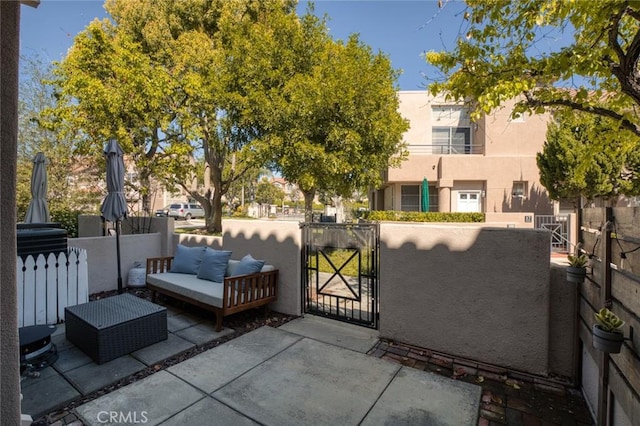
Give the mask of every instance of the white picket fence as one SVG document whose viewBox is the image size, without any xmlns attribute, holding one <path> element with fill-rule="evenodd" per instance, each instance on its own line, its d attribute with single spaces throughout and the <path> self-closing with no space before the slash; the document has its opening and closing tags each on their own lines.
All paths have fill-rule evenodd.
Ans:
<svg viewBox="0 0 640 426">
<path fill-rule="evenodd" d="M 85 249 L 70 248 L 67 253 L 61 253 L 57 256 L 51 252 L 47 257 L 41 254 L 35 259 L 30 255 L 24 260 L 17 255 L 18 322 L 20 327 L 41 324 L 55 324 L 64 321 L 64 307 L 88 302 L 88 280 L 87 253 Z"/>
</svg>

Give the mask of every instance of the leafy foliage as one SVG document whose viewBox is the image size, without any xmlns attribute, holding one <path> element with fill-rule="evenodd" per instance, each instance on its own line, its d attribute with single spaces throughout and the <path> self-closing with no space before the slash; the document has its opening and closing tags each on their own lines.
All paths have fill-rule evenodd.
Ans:
<svg viewBox="0 0 640 426">
<path fill-rule="evenodd" d="M 33 167 L 33 160 L 38 152 L 42 152 L 47 159 L 46 170 L 48 178 L 48 191 L 47 198 L 51 210 L 84 208 L 97 204 L 101 196 L 92 185 L 79 186 L 72 177 L 83 169 L 89 181 L 98 181 L 95 170 L 90 161 L 86 161 L 75 153 L 75 140 L 50 130 L 42 123 L 47 120 L 43 113 L 56 105 L 55 93 L 47 81 L 52 78 L 52 66 L 37 55 L 21 57 L 19 109 L 18 107 L 18 139 L 16 195 L 17 199 L 17 221 L 23 220 L 32 197 L 30 183 Z"/>
<path fill-rule="evenodd" d="M 78 238 L 78 216 L 84 212 L 76 210 L 51 210 L 50 214 L 51 216 L 51 221 L 60 223 L 63 229 L 67 230 L 67 236 L 70 238 Z"/>
<path fill-rule="evenodd" d="M 485 215 L 481 213 L 439 212 L 417 212 L 395 211 L 368 211 L 362 213 L 362 218 L 373 221 L 390 221 L 413 222 L 485 222 Z"/>
<path fill-rule="evenodd" d="M 356 190 L 379 184 L 381 170 L 398 164 L 406 154 L 403 149 L 402 136 L 408 125 L 398 112 L 399 103 L 394 85 L 397 74 L 391 67 L 390 59 L 382 53 L 375 54 L 354 35 L 345 42 L 336 42 L 330 39 L 325 22 L 308 13 L 301 20 L 299 26 L 278 43 L 286 44 L 291 51 L 278 66 L 285 68 L 284 74 L 289 75 L 276 90 L 269 91 L 260 121 L 267 131 L 257 150 L 287 180 L 298 185 L 305 197 L 305 208 L 307 216 L 311 214 L 313 198 L 318 191 L 348 197 Z"/>
<path fill-rule="evenodd" d="M 602 308 L 594 314 L 596 320 L 602 330 L 609 332 L 613 332 L 622 327 L 625 323 L 624 321 L 620 320 L 621 319 L 607 308 Z"/>
<path fill-rule="evenodd" d="M 588 258 L 585 254 L 577 254 L 575 255 L 568 255 L 568 260 L 569 264 L 571 267 L 580 268 L 584 268 L 587 264 L 589 259 Z"/>
<path fill-rule="evenodd" d="M 537 113 L 549 108 L 564 107 L 610 118 L 617 121 L 621 127 L 640 137 L 640 120 L 636 112 L 640 103 L 640 85 L 638 62 L 640 55 L 640 3 L 618 0 L 602 2 L 553 0 L 525 0 L 514 2 L 502 0 L 468 0 L 463 32 L 453 50 L 446 52 L 428 52 L 425 59 L 443 73 L 445 79 L 429 85 L 433 93 L 446 92 L 450 98 L 471 102 L 476 116 L 501 106 L 506 100 L 516 98 L 518 102 L 513 112 L 515 116 L 526 112 Z M 607 140 L 613 135 L 601 135 Z M 573 30 L 573 40 L 568 39 Z M 563 87 L 570 84 L 572 90 Z"/>
<path fill-rule="evenodd" d="M 277 204 L 281 203 L 285 195 L 282 189 L 272 184 L 267 178 L 263 178 L 257 185 L 256 192 L 256 196 L 255 201 L 260 204 Z"/>
<path fill-rule="evenodd" d="M 324 23 L 310 13 L 300 18 L 295 14 L 295 2 L 287 0 L 187 1 L 158 0 L 152 1 L 107 0 L 104 6 L 114 19 L 92 22 L 76 39 L 68 57 L 57 66 L 55 83 L 61 103 L 51 113 L 50 126 L 77 139 L 84 152 L 98 156 L 106 139 L 116 137 L 137 167 L 143 199 L 152 193 L 151 176 L 158 177 L 169 190 L 181 188 L 204 207 L 208 229 L 215 232 L 221 231 L 222 198 L 240 181 L 268 163 L 304 190 L 310 204 L 317 188 L 345 194 L 378 181 L 380 172 L 398 152 L 406 125 L 397 112 L 398 103 L 393 83 L 395 76 L 385 55 L 375 55 L 354 36 L 345 44 L 332 41 Z"/>
<path fill-rule="evenodd" d="M 583 196 L 590 200 L 596 197 L 603 197 L 614 203 L 620 195 L 632 196 L 640 194 L 640 140 L 628 130 L 620 129 L 617 123 L 604 117 L 568 111 L 557 115 L 557 120 L 549 125 L 543 151 L 537 155 L 537 162 L 540 172 L 540 182 L 548 190 L 550 198 L 557 200 L 564 198 L 570 199 Z M 608 143 L 603 143 L 602 135 L 613 135 L 608 138 Z"/>
</svg>

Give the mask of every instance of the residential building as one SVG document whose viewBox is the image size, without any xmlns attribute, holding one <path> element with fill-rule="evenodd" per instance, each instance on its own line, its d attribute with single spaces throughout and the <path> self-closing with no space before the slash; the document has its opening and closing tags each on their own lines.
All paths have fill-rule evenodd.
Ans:
<svg viewBox="0 0 640 426">
<path fill-rule="evenodd" d="M 284 178 L 280 177 L 271 177 L 270 182 L 275 186 L 281 189 L 285 195 L 285 199 L 289 201 L 298 202 L 296 201 L 304 200 L 304 196 L 295 183 L 291 183 Z"/>
<path fill-rule="evenodd" d="M 530 212 L 536 214 L 554 214 L 554 204 L 548 197 L 546 190 L 541 186 L 536 161 L 536 153 L 542 150 L 550 115 L 524 115 L 516 119 L 511 118 L 513 102 L 507 103 L 504 107 L 475 121 L 470 118 L 469 111 L 464 105 L 448 102 L 442 97 L 432 97 L 425 91 L 399 91 L 401 115 L 410 121 L 410 129 L 403 135 L 409 155 L 399 168 L 390 168 L 384 172 L 384 184 L 371 196 L 371 207 L 376 210 L 420 211 L 422 194 L 421 187 L 424 177 L 429 183 L 429 210 L 444 212 L 480 212 L 491 213 Z"/>
</svg>

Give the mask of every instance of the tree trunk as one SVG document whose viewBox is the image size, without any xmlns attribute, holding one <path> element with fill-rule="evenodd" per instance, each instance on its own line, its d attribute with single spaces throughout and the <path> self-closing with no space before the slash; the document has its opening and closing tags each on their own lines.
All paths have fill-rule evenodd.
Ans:
<svg viewBox="0 0 640 426">
<path fill-rule="evenodd" d="M 212 207 L 210 215 L 207 215 L 206 220 L 206 228 L 209 233 L 222 233 L 222 226 L 221 222 L 222 218 L 222 196 L 221 191 L 214 191 L 212 199 Z"/>
<path fill-rule="evenodd" d="M 305 204 L 305 222 L 309 223 L 313 221 L 313 200 L 315 195 L 315 191 L 313 190 L 309 190 L 311 191 L 303 191 Z"/>
</svg>

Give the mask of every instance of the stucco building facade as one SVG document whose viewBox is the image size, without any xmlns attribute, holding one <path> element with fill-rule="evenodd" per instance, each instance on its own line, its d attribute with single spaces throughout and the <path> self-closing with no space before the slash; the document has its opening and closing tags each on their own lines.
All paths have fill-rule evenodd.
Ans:
<svg viewBox="0 0 640 426">
<path fill-rule="evenodd" d="M 425 91 L 399 91 L 401 115 L 410 121 L 410 129 L 403 135 L 409 155 L 399 168 L 390 168 L 384 172 L 383 185 L 371 195 L 371 207 L 376 210 L 420 211 L 423 179 L 427 178 L 429 189 L 429 210 L 444 212 L 473 212 L 496 213 L 529 212 L 536 214 L 554 214 L 554 205 L 541 185 L 536 160 L 536 153 L 542 150 L 550 115 L 526 115 L 513 120 L 511 116 L 513 103 L 508 103 L 505 107 L 474 121 L 470 118 L 468 110 L 462 105 L 448 102 L 442 97 L 432 97 Z"/>
</svg>

